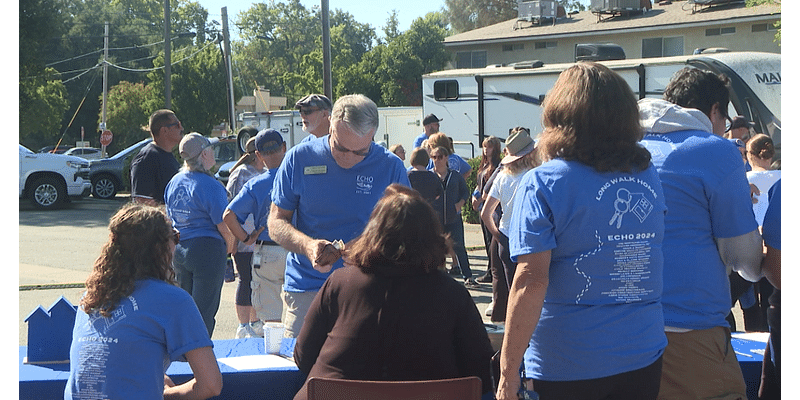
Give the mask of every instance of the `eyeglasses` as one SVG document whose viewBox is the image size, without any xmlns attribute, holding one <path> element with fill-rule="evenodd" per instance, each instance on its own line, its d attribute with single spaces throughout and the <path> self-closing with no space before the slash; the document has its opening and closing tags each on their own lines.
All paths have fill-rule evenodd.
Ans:
<svg viewBox="0 0 800 400">
<path fill-rule="evenodd" d="M 173 228 L 173 235 L 172 239 L 176 245 L 177 244 L 180 242 L 180 233 L 177 229 Z"/>
<path fill-rule="evenodd" d="M 301 115 L 309 115 L 317 111 L 320 111 L 319 107 L 315 109 L 301 108 L 299 112 L 300 112 Z"/>
<path fill-rule="evenodd" d="M 351 150 L 346 148 L 342 146 L 334 139 L 333 138 L 333 143 L 334 149 L 340 152 L 345 153 L 352 153 L 358 156 L 366 157 L 369 153 L 369 150 L 371 145 L 366 147 L 366 148 L 359 150 Z"/>
</svg>

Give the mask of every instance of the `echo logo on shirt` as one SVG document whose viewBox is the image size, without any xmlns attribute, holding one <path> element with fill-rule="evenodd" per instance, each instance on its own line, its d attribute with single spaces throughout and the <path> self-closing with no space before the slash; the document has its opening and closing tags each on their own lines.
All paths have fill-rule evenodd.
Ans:
<svg viewBox="0 0 800 400">
<path fill-rule="evenodd" d="M 370 176 L 358 175 L 356 178 L 356 194 L 371 194 L 373 186 L 374 177 Z"/>
</svg>

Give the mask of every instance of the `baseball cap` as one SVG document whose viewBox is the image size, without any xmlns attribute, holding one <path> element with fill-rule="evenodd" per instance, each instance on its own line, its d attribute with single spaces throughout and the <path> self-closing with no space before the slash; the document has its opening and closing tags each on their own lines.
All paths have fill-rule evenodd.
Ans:
<svg viewBox="0 0 800 400">
<path fill-rule="evenodd" d="M 215 138 L 210 139 L 205 137 L 199 133 L 195 132 L 191 132 L 183 137 L 179 145 L 179 153 L 184 160 L 192 159 L 200 155 L 203 150 L 219 141 Z"/>
<path fill-rule="evenodd" d="M 255 154 L 254 153 L 256 148 L 255 145 L 255 137 L 251 137 L 246 143 L 245 148 L 246 151 L 240 158 L 236 163 L 230 170 L 231 171 L 235 170 L 239 166 L 245 164 L 251 164 L 255 158 Z"/>
<path fill-rule="evenodd" d="M 274 150 L 284 142 L 282 135 L 274 129 L 268 128 L 260 131 L 255 137 L 255 149 L 261 153 L 268 152 Z"/>
<path fill-rule="evenodd" d="M 301 107 L 306 107 L 313 106 L 319 108 L 319 109 L 330 110 L 332 109 L 332 104 L 331 100 L 327 97 L 323 95 L 319 94 L 310 94 L 295 103 L 295 109 L 301 109 Z"/>
<path fill-rule="evenodd" d="M 423 125 L 427 125 L 433 123 L 442 121 L 443 120 L 438 118 L 433 114 L 428 114 L 423 120 Z"/>
</svg>

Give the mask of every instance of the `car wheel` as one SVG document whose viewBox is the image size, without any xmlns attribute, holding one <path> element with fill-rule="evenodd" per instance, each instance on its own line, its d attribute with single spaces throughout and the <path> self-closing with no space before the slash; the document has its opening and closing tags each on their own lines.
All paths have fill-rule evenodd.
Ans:
<svg viewBox="0 0 800 400">
<path fill-rule="evenodd" d="M 44 176 L 36 179 L 31 187 L 30 198 L 33 203 L 37 208 L 46 209 L 52 209 L 61 205 L 66 199 L 67 194 L 65 186 L 55 178 L 47 176 Z"/>
<path fill-rule="evenodd" d="M 117 188 L 114 179 L 107 175 L 101 175 L 93 180 L 92 185 L 92 194 L 95 198 L 104 199 L 109 199 L 114 198 L 117 192 Z"/>
</svg>

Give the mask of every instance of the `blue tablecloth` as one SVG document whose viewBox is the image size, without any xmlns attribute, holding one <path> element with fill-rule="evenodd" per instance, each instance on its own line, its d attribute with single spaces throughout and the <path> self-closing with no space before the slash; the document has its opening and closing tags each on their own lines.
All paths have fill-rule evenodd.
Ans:
<svg viewBox="0 0 800 400">
<path fill-rule="evenodd" d="M 292 399 L 304 382 L 305 376 L 297 368 L 292 360 L 281 356 L 264 354 L 264 339 L 252 339 L 214 340 L 214 351 L 223 379 L 223 388 L 220 396 L 214 399 L 242 399 L 253 398 Z M 20 346 L 19 355 L 19 365 L 20 399 L 42 400 L 63 398 L 64 389 L 69 375 L 69 364 L 24 364 L 23 360 L 27 353 L 27 346 Z M 174 362 L 166 372 L 177 385 L 190 380 L 193 375 L 187 362 Z"/>
<path fill-rule="evenodd" d="M 263 339 L 214 340 L 214 350 L 223 378 L 222 394 L 214 399 L 245 399 L 249 398 L 292 399 L 304 382 L 305 376 L 299 371 L 290 358 L 273 355 L 265 355 Z M 61 399 L 69 374 L 69 364 L 30 365 L 22 363 L 28 351 L 26 346 L 19 346 L 19 365 L 20 399 L 40 400 L 45 399 Z M 762 360 L 768 334 L 755 333 L 749 334 L 733 333 L 732 343 L 742 370 L 747 387 L 749 400 L 756 400 L 760 380 Z M 192 372 L 187 362 L 174 362 L 166 372 L 176 383 L 182 383 L 192 378 Z"/>
</svg>

